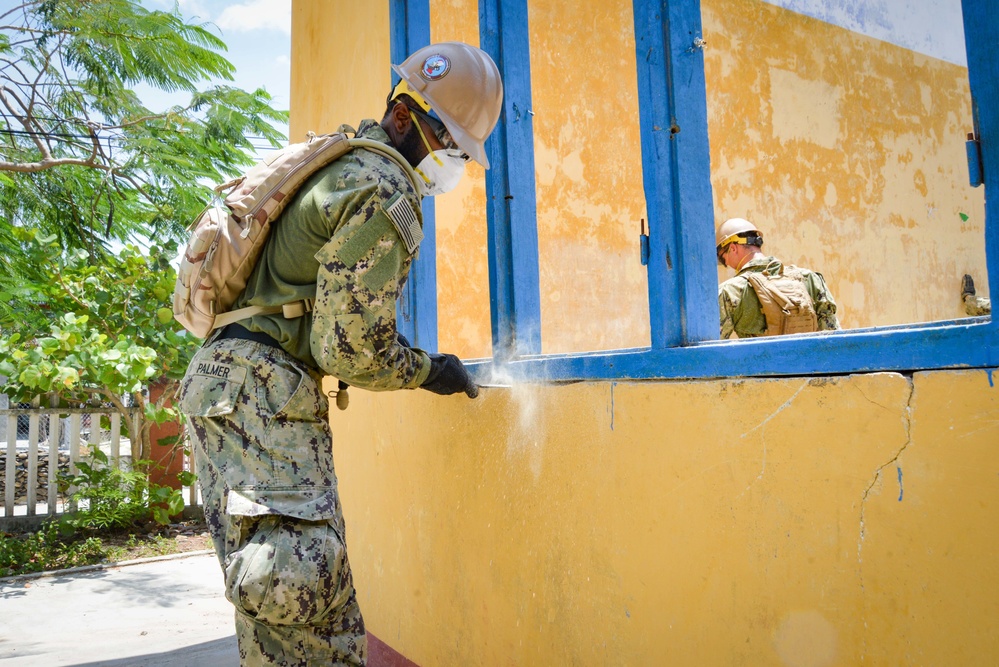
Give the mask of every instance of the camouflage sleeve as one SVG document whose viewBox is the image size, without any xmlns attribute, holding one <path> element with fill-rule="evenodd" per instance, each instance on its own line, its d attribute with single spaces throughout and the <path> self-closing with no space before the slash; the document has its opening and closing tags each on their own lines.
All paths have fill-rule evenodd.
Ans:
<svg viewBox="0 0 999 667">
<path fill-rule="evenodd" d="M 720 338 L 724 340 L 730 338 L 734 331 L 734 312 L 737 305 L 733 303 L 732 298 L 726 289 L 723 286 L 719 288 L 718 300 L 719 304 L 720 326 Z"/>
<path fill-rule="evenodd" d="M 809 287 L 812 296 L 817 317 L 818 330 L 837 330 L 841 329 L 836 313 L 837 306 L 821 274 L 812 272 L 810 276 Z"/>
<path fill-rule="evenodd" d="M 315 256 L 319 261 L 316 299 L 310 343 L 313 356 L 324 371 L 352 385 L 373 390 L 386 390 L 419 387 L 430 372 L 430 359 L 425 352 L 400 345 L 397 338 L 396 304 L 408 275 L 413 257 L 395 222 L 390 217 L 381 190 L 377 189 L 346 221 L 338 226 L 332 237 Z"/>
</svg>

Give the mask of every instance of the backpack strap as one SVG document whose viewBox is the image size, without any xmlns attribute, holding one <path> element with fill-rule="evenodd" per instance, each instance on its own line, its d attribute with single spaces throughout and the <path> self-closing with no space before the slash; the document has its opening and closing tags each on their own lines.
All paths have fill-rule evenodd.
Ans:
<svg viewBox="0 0 999 667">
<path fill-rule="evenodd" d="M 314 309 L 314 299 L 304 299 L 277 306 L 249 306 L 215 315 L 213 329 L 218 329 L 232 323 L 258 315 L 282 314 L 285 319 L 294 319 L 305 315 Z"/>
<path fill-rule="evenodd" d="M 218 329 L 235 322 L 259 315 L 281 314 L 285 319 L 295 319 L 311 312 L 314 307 L 314 299 L 304 299 L 277 306 L 251 306 L 216 314 L 214 318 L 213 330 Z M 405 158 L 394 148 L 384 143 L 362 138 L 354 138 L 347 140 L 351 148 L 363 148 L 377 152 L 387 157 L 398 165 L 404 172 L 416 192 L 420 192 L 419 178 L 415 171 Z M 219 187 L 223 189 L 230 189 L 241 182 L 241 179 L 236 179 Z"/>
</svg>

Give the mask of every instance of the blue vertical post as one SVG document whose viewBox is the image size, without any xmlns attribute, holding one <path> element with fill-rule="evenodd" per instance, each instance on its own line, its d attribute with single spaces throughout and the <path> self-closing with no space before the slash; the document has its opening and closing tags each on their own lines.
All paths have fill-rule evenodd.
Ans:
<svg viewBox="0 0 999 667">
<path fill-rule="evenodd" d="M 980 146 L 983 182 L 985 189 L 985 243 L 989 290 L 994 305 L 999 292 L 999 52 L 996 48 L 996 40 L 999 33 L 999 14 L 996 10 L 995 0 L 962 0 L 970 86 L 975 124 L 975 134 Z M 993 309 L 992 328 L 999 330 L 999 319 Z"/>
<path fill-rule="evenodd" d="M 413 345 L 431 351 L 436 351 L 438 347 L 435 206 L 433 197 L 423 199 L 423 229 L 425 237 L 421 244 L 418 257 L 413 264 L 406 287 L 400 299 L 398 325 L 399 331 L 408 338 Z M 414 51 L 430 43 L 430 19 L 429 0 L 390 0 L 390 59 L 393 64 L 400 64 Z M 392 73 L 390 82 L 393 87 L 398 81 L 398 76 Z"/>
<path fill-rule="evenodd" d="M 494 358 L 500 361 L 541 352 L 539 276 L 532 103 L 527 0 L 479 0 L 480 46 L 497 62 L 504 84 L 503 108 L 497 127 L 485 145 L 491 167 L 486 173 L 486 184 L 491 320 Z"/>
<path fill-rule="evenodd" d="M 644 186 L 649 222 L 650 247 L 648 267 L 652 348 L 672 347 L 718 338 L 717 272 L 714 268 L 714 224 L 711 192 L 705 87 L 699 0 L 633 0 Z"/>
</svg>

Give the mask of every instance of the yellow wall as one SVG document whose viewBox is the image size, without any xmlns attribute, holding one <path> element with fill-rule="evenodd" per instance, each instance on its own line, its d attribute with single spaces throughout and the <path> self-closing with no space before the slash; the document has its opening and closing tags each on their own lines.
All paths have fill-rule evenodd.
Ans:
<svg viewBox="0 0 999 667">
<path fill-rule="evenodd" d="M 538 235 L 539 239 L 542 352 L 549 353 L 579 352 L 645 346 L 650 344 L 647 269 L 641 265 L 638 240 L 645 211 L 639 130 L 632 0 L 576 0 L 572 2 L 528 1 L 530 36 Z"/>
<path fill-rule="evenodd" d="M 368 118 L 380 119 L 385 111 L 385 100 L 390 91 L 391 79 L 388 34 L 389 20 L 388 3 L 384 1 L 365 3 L 363 12 L 359 12 L 357 3 L 346 0 L 295 0 L 292 5 L 290 141 L 303 141 L 309 131 L 322 134 L 336 131 L 339 125 L 345 123 L 356 128 L 360 120 Z"/>
<path fill-rule="evenodd" d="M 861 327 L 965 317 L 959 296 L 962 274 L 971 273 L 983 288 L 986 280 L 983 191 L 969 187 L 964 141 L 972 126 L 966 69 L 761 2 L 741 0 L 704 0 L 702 8 L 712 178 L 716 223 L 733 216 L 749 218 L 765 232 L 765 251 L 824 273 L 840 309 L 843 327 Z M 720 280 L 733 274 L 722 269 Z"/>
<path fill-rule="evenodd" d="M 999 654 L 997 553 L 999 392 L 986 371 L 916 373 L 912 378 L 889 373 L 834 378 L 660 383 L 587 383 L 484 391 L 480 400 L 436 397 L 425 392 L 355 393 L 349 411 L 333 415 L 335 456 L 348 528 L 349 551 L 368 629 L 419 665 L 973 665 Z"/>
<path fill-rule="evenodd" d="M 732 215 L 751 218 L 766 232 L 766 251 L 824 273 L 839 305 L 844 327 L 885 325 L 961 317 L 960 277 L 971 272 L 982 295 L 986 295 L 982 190 L 968 187 L 964 140 L 971 123 L 966 69 L 764 3 L 741 0 L 704 0 L 702 10 L 715 220 L 687 224 L 715 224 Z M 623 0 L 562 3 L 534 0 L 529 3 L 541 291 L 543 351 L 551 353 L 631 347 L 648 344 L 647 280 L 638 260 L 638 221 L 645 216 L 639 155 L 631 3 Z M 293 6 L 291 137 L 381 115 L 389 80 L 388 3 L 374 3 L 360 18 L 344 0 L 297 0 Z M 490 356 L 484 172 L 474 164 L 456 191 L 437 199 L 440 347 L 468 359 Z M 477 3 L 470 0 L 431 1 L 432 39 L 478 42 Z M 600 25 L 600 31 L 578 31 L 584 25 Z M 719 281 L 732 274 L 721 268 Z"/>
<path fill-rule="evenodd" d="M 491 339 L 486 214 L 485 170 L 474 161 L 466 167 L 466 173 L 458 187 L 453 192 L 435 198 L 437 241 L 438 319 L 443 325 L 438 327 L 439 349 L 456 354 L 464 359 L 491 357 Z M 479 46 L 478 0 L 430 0 L 431 42 L 460 41 Z"/>
<path fill-rule="evenodd" d="M 999 651 L 997 586 L 999 391 L 986 370 L 818 378 L 532 385 L 485 391 L 477 401 L 417 392 L 351 392 L 351 407 L 331 414 L 351 561 L 368 630 L 420 665 L 804 665 L 986 665 Z M 964 70 L 763 4 L 739 0 L 705 0 L 703 9 L 715 217 L 750 216 L 767 232 L 767 250 L 826 273 L 849 327 L 959 316 L 957 294 L 960 275 L 969 271 L 985 287 L 981 193 L 967 189 L 962 145 L 969 118 Z M 531 1 L 543 335 L 546 352 L 615 346 L 647 333 L 644 285 L 637 275 L 636 220 L 643 215 L 628 3 Z M 387 4 L 351 13 L 344 2 L 297 0 L 293 3 L 292 136 L 381 114 L 388 78 Z M 440 347 L 471 358 L 489 355 L 484 176 L 473 167 L 458 191 L 437 199 Z M 477 4 L 471 0 L 431 0 L 432 39 L 477 42 Z M 571 291 L 580 266 L 603 263 L 610 268 L 578 295 Z M 613 38 L 585 41 L 593 24 L 606 26 Z M 600 91 L 600 104 L 580 105 L 582 90 Z M 634 325 L 628 333 L 613 329 L 621 318 Z M 320 26 L 337 24 L 335 38 Z"/>
<path fill-rule="evenodd" d="M 550 353 L 635 347 L 649 344 L 647 278 L 639 260 L 638 239 L 641 218 L 645 218 L 637 111 L 637 84 L 634 77 L 621 74 L 635 72 L 631 1 L 582 0 L 574 3 L 529 2 L 532 52 L 531 61 L 537 197 L 543 352 Z M 436 198 L 438 246 L 439 347 L 472 359 L 491 355 L 484 171 L 474 163 L 455 192 Z M 459 40 L 478 45 L 478 3 L 473 0 L 431 0 L 431 41 Z M 581 22 L 601 25 L 598 33 L 578 31 Z M 534 224 L 520 219 L 514 224 Z"/>
</svg>

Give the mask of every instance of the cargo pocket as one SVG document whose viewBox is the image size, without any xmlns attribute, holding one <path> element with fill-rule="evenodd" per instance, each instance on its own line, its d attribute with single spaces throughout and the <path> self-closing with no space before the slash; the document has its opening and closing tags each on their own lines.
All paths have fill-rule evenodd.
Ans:
<svg viewBox="0 0 999 667">
<path fill-rule="evenodd" d="M 195 356 L 182 382 L 178 393 L 179 401 L 178 406 L 181 413 L 193 417 L 216 417 L 232 413 L 246 378 L 247 368 L 228 364 L 216 363 L 209 360 L 202 360 Z"/>
<path fill-rule="evenodd" d="M 313 376 L 303 367 L 297 364 L 279 359 L 275 359 L 262 375 L 256 389 L 258 393 L 258 402 L 267 408 L 269 416 L 279 420 L 290 421 L 314 421 L 324 416 L 326 403 Z"/>
<path fill-rule="evenodd" d="M 299 625 L 319 623 L 349 600 L 353 588 L 343 537 L 342 515 L 335 489 L 329 487 L 289 486 L 285 487 L 240 487 L 229 491 L 226 510 L 225 578 L 226 596 L 239 612 L 263 623 L 274 625 Z"/>
</svg>

